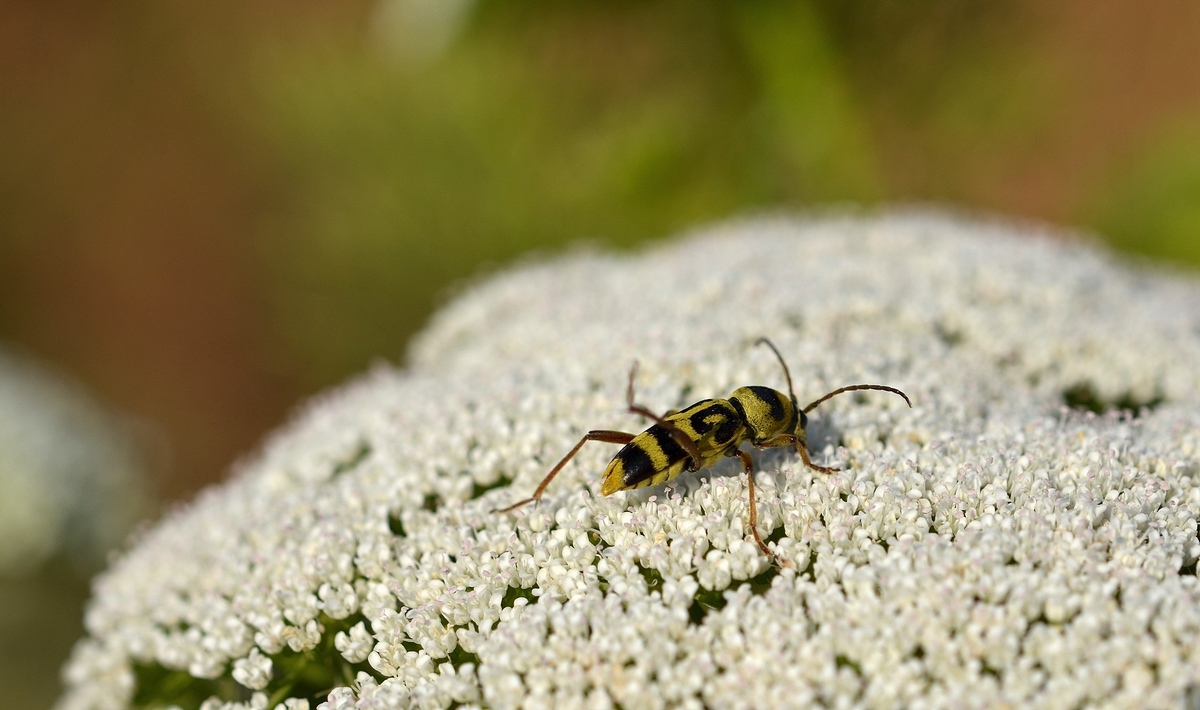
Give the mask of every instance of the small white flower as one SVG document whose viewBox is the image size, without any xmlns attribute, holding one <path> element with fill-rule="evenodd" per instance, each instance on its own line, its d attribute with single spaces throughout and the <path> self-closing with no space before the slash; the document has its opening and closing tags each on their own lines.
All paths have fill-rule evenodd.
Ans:
<svg viewBox="0 0 1200 710">
<path fill-rule="evenodd" d="M 355 611 L 358 606 L 358 597 L 352 585 L 344 583 L 336 586 L 327 583 L 321 585 L 318 591 L 322 609 L 333 619 L 344 619 Z"/>
<path fill-rule="evenodd" d="M 271 659 L 261 653 L 258 649 L 254 648 L 247 657 L 236 661 L 232 672 L 234 680 L 246 687 L 256 690 L 260 690 L 266 687 L 271 678 L 273 665 Z"/>
<path fill-rule="evenodd" d="M 351 710 L 357 707 L 357 696 L 355 690 L 344 687 L 333 689 L 329 694 L 326 701 L 318 705 L 317 710 Z"/>
<path fill-rule="evenodd" d="M 367 659 L 374 645 L 374 640 L 364 627 L 363 623 L 359 622 L 350 628 L 349 634 L 340 631 L 335 638 L 335 646 L 345 659 L 352 663 L 360 663 Z"/>
<path fill-rule="evenodd" d="M 262 629 L 254 635 L 254 642 L 258 647 L 271 654 L 279 653 L 287 642 L 286 635 L 290 633 L 281 616 L 266 619 L 261 617 L 247 619 L 251 624 Z"/>
<path fill-rule="evenodd" d="M 301 652 L 313 648 L 319 643 L 323 629 L 316 620 L 311 620 L 302 628 L 286 626 L 281 635 L 291 650 L 295 652 Z"/>
</svg>

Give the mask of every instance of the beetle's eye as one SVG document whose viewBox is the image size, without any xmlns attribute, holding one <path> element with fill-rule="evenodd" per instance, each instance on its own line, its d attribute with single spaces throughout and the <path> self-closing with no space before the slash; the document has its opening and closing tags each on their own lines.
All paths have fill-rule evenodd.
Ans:
<svg viewBox="0 0 1200 710">
<path fill-rule="evenodd" d="M 806 414 L 803 410 L 799 410 L 799 416 L 798 423 L 800 431 L 805 431 L 807 427 L 807 418 Z"/>
</svg>

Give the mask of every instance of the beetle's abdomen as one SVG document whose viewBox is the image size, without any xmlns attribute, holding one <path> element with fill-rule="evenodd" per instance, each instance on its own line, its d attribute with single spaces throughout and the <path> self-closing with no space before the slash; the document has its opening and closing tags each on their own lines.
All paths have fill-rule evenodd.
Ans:
<svg viewBox="0 0 1200 710">
<path fill-rule="evenodd" d="M 665 427 L 656 424 L 637 436 L 617 453 L 607 467 L 601 489 L 603 496 L 617 491 L 660 484 L 675 477 L 685 469 L 690 457 L 685 449 Z"/>
<path fill-rule="evenodd" d="M 605 495 L 622 490 L 661 484 L 674 478 L 686 470 L 693 470 L 692 459 L 688 452 L 667 427 L 656 424 L 639 435 L 617 453 L 606 470 L 601 492 Z M 725 456 L 727 451 L 742 441 L 745 429 L 743 421 L 735 408 L 727 400 L 704 400 L 664 418 L 694 443 L 700 455 L 699 468 L 705 467 Z"/>
</svg>

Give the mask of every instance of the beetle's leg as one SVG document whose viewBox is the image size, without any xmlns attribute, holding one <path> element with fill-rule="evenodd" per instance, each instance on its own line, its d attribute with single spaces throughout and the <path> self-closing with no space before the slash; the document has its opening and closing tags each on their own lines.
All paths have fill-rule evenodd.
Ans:
<svg viewBox="0 0 1200 710">
<path fill-rule="evenodd" d="M 820 466 L 813 463 L 810 458 L 806 446 L 800 443 L 799 439 L 795 435 L 789 434 L 782 434 L 755 444 L 759 448 L 772 448 L 786 446 L 792 446 L 797 450 L 806 466 L 821 473 L 833 473 L 839 471 L 840 469 L 833 467 Z"/>
<path fill-rule="evenodd" d="M 658 416 L 645 407 L 634 402 L 634 383 L 638 365 L 637 360 L 632 365 L 629 377 L 627 392 L 627 403 L 629 411 L 652 420 L 664 427 L 689 455 L 692 464 L 687 469 L 693 472 L 700 470 L 702 463 L 701 455 L 696 443 L 675 425 L 663 417 Z"/>
<path fill-rule="evenodd" d="M 769 550 L 759 534 L 757 527 L 757 517 L 753 463 L 749 453 L 739 449 L 734 449 L 727 455 L 736 456 L 740 459 L 748 478 L 749 510 L 749 526 L 756 544 L 767 558 L 776 559 L 775 555 Z"/>
<path fill-rule="evenodd" d="M 806 448 L 802 446 L 796 446 L 797 450 L 806 466 L 821 473 L 831 474 L 840 471 L 840 469 L 836 467 L 827 467 L 814 464 L 810 459 Z"/>
<path fill-rule="evenodd" d="M 500 509 L 493 510 L 494 513 L 505 513 L 540 499 L 545 490 L 552 480 L 559 472 L 578 452 L 587 441 L 598 441 L 617 444 L 627 444 L 634 439 L 635 435 L 623 432 L 607 430 L 593 430 L 584 435 L 580 440 L 553 469 L 549 472 L 536 489 L 532 496 L 507 507 Z"/>
</svg>

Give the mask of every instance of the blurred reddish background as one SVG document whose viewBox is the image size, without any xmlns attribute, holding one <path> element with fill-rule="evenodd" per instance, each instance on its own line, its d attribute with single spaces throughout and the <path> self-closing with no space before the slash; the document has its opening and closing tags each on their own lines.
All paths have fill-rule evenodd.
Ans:
<svg viewBox="0 0 1200 710">
<path fill-rule="evenodd" d="M 236 71 L 247 34 L 295 14 L 294 3 L 260 4 L 255 15 L 228 7 L 205 8 L 122 2 L 14 2 L 0 6 L 0 125 L 5 145 L 0 170 L 2 210 L 0 254 L 0 336 L 73 373 L 115 407 L 151 422 L 164 436 L 155 472 L 162 495 L 178 498 L 222 476 L 236 454 L 250 450 L 266 429 L 277 424 L 303 392 L 284 364 L 272 361 L 251 231 L 269 191 L 262 158 L 216 115 L 200 84 Z"/>
</svg>

